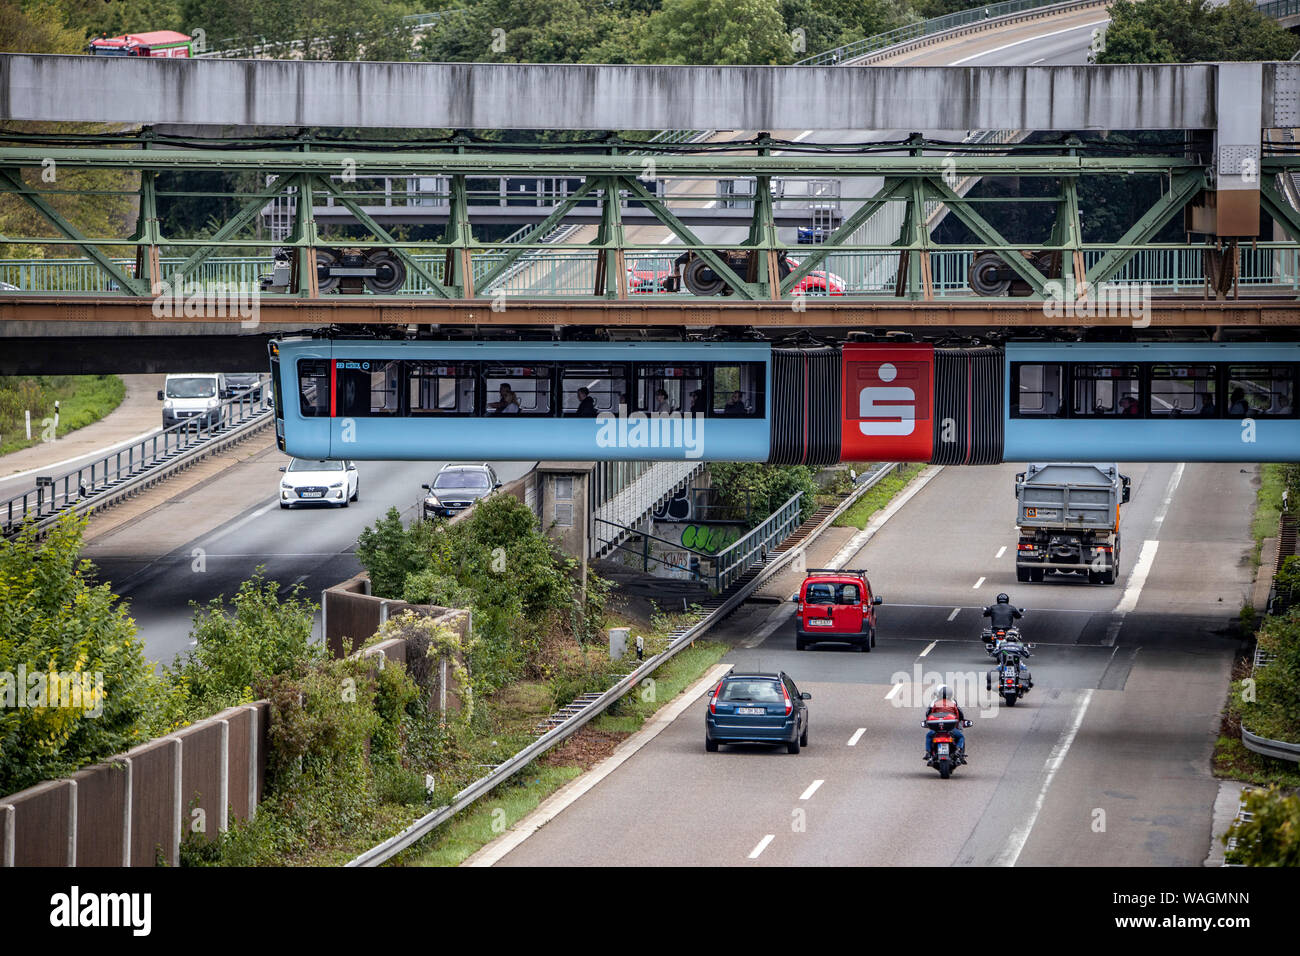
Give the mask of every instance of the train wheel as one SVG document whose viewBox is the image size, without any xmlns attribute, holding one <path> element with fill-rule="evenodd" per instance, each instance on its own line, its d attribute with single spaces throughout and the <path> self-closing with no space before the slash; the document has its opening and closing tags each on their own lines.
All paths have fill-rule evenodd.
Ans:
<svg viewBox="0 0 1300 956">
<path fill-rule="evenodd" d="M 709 263 L 702 258 L 693 257 L 686 267 L 684 275 L 684 281 L 688 290 L 698 296 L 715 296 L 721 294 L 729 288 L 717 274 Z"/>
</svg>

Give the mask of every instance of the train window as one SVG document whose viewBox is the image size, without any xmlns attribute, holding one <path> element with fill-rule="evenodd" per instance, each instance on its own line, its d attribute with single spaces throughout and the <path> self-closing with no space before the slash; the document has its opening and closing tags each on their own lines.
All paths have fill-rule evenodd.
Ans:
<svg viewBox="0 0 1300 956">
<path fill-rule="evenodd" d="M 1074 399 L 1071 413 L 1073 417 L 1140 415 L 1140 373 L 1138 365 L 1102 365 L 1080 364 L 1072 367 L 1072 375 Z"/>
<path fill-rule="evenodd" d="M 561 400 L 562 414 L 566 417 L 584 417 L 593 418 L 601 413 L 618 414 L 620 405 L 627 406 L 627 369 L 623 366 L 573 366 L 563 367 L 561 374 Z"/>
<path fill-rule="evenodd" d="M 1153 416 L 1199 416 L 1208 417 L 1217 415 L 1217 373 L 1215 365 L 1174 365 L 1156 364 L 1151 367 L 1149 414 Z"/>
<path fill-rule="evenodd" d="M 300 410 L 303 417 L 330 417 L 330 375 L 331 365 L 329 361 L 321 360 L 299 360 L 298 365 L 300 396 Z"/>
<path fill-rule="evenodd" d="M 1291 417 L 1294 412 L 1294 391 L 1293 370 L 1291 366 L 1262 365 L 1258 366 L 1228 366 L 1227 400 L 1227 416 L 1234 418 L 1255 417 Z"/>
<path fill-rule="evenodd" d="M 1012 415 L 1018 417 L 1060 417 L 1062 409 L 1062 398 L 1064 394 L 1064 366 L 1060 364 L 1019 363 L 1012 366 Z"/>
<path fill-rule="evenodd" d="M 664 365 L 643 365 L 636 368 L 638 408 L 653 415 L 674 413 L 693 414 L 706 414 L 707 408 L 705 369 L 703 365 L 668 366 Z"/>
<path fill-rule="evenodd" d="M 398 414 L 401 376 L 400 362 L 396 360 L 380 361 L 341 359 L 336 362 L 339 393 L 337 405 L 341 416 L 350 417 L 390 416 Z"/>
<path fill-rule="evenodd" d="M 764 368 L 761 363 L 745 363 L 732 365 L 715 365 L 712 369 L 712 383 L 711 414 L 715 416 L 734 417 L 761 417 L 765 414 L 763 388 Z"/>
<path fill-rule="evenodd" d="M 434 362 L 407 362 L 409 414 L 414 415 L 473 415 L 476 387 L 476 368 L 474 364 L 440 365 Z"/>
<path fill-rule="evenodd" d="M 484 367 L 485 405 L 484 413 L 488 416 L 515 414 L 538 416 L 551 415 L 551 391 L 553 369 L 546 365 L 511 366 L 492 365 Z"/>
</svg>

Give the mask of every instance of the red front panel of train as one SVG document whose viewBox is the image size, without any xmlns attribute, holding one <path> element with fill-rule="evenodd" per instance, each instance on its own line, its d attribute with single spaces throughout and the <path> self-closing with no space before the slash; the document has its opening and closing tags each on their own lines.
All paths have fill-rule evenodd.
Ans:
<svg viewBox="0 0 1300 956">
<path fill-rule="evenodd" d="M 843 461 L 930 461 L 933 453 L 933 347 L 920 345 L 846 345 L 843 349 L 843 422 L 841 456 Z"/>
</svg>

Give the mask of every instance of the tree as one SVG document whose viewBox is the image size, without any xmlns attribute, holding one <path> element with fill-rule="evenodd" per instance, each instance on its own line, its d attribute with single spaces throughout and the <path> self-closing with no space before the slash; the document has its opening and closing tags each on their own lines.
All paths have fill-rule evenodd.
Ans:
<svg viewBox="0 0 1300 956">
<path fill-rule="evenodd" d="M 107 584 L 96 586 L 90 582 L 91 562 L 79 558 L 85 519 L 69 515 L 57 523 L 42 540 L 31 523 L 23 527 L 15 538 L 0 542 L 0 706 L 0 794 L 11 793 L 140 744 L 170 725 L 169 693 L 146 658 L 133 622 Z"/>
<path fill-rule="evenodd" d="M 726 505 L 739 509 L 749 508 L 749 525 L 756 526 L 798 492 L 803 492 L 802 514 L 805 519 L 815 511 L 815 469 L 801 465 L 773 465 L 750 462 L 740 463 L 714 463 L 710 465 L 711 484 Z"/>
<path fill-rule="evenodd" d="M 472 61 L 558 63 L 591 62 L 629 62 L 634 58 L 646 20 L 645 12 L 634 8 L 613 6 L 597 0 L 553 0 L 544 4 L 522 4 L 509 0 L 478 0 L 462 10 L 447 14 L 422 40 L 419 54 L 426 59 L 448 62 Z"/>
<path fill-rule="evenodd" d="M 792 38 L 786 31 L 777 0 L 664 0 L 662 8 L 650 16 L 640 51 L 640 60 L 651 63 L 709 65 L 716 64 L 775 64 L 788 63 L 795 59 Z"/>
<path fill-rule="evenodd" d="M 417 42 L 410 29 L 402 23 L 402 17 L 411 12 L 407 4 L 390 0 L 179 0 L 181 19 L 189 30 L 202 27 L 212 49 L 238 47 L 249 42 L 268 45 L 267 55 L 282 58 L 303 56 L 307 59 L 397 61 L 410 60 Z"/>
<path fill-rule="evenodd" d="M 915 18 L 906 2 L 898 3 L 887 0 L 781 0 L 780 8 L 788 33 L 793 37 L 796 30 L 804 30 L 805 50 L 794 54 L 799 59 L 900 27 Z"/>
<path fill-rule="evenodd" d="M 1110 7 L 1111 23 L 1105 35 L 1104 48 L 1093 56 L 1094 62 L 1109 64 L 1276 60 L 1288 60 L 1300 47 L 1300 39 L 1260 12 L 1250 0 L 1232 0 L 1218 7 L 1208 0 L 1114 0 Z"/>
</svg>

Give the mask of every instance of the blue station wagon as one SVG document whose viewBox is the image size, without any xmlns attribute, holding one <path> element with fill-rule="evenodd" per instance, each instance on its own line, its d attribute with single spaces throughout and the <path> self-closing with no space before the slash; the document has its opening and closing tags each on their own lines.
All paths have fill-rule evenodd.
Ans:
<svg viewBox="0 0 1300 956">
<path fill-rule="evenodd" d="M 758 743 L 785 744 L 789 753 L 796 754 L 809 743 L 808 708 L 805 702 L 811 699 L 811 694 L 799 692 L 791 678 L 784 673 L 738 673 L 730 672 L 709 692 L 710 700 L 706 714 L 706 752 L 717 752 L 719 745 L 725 743 Z"/>
</svg>

